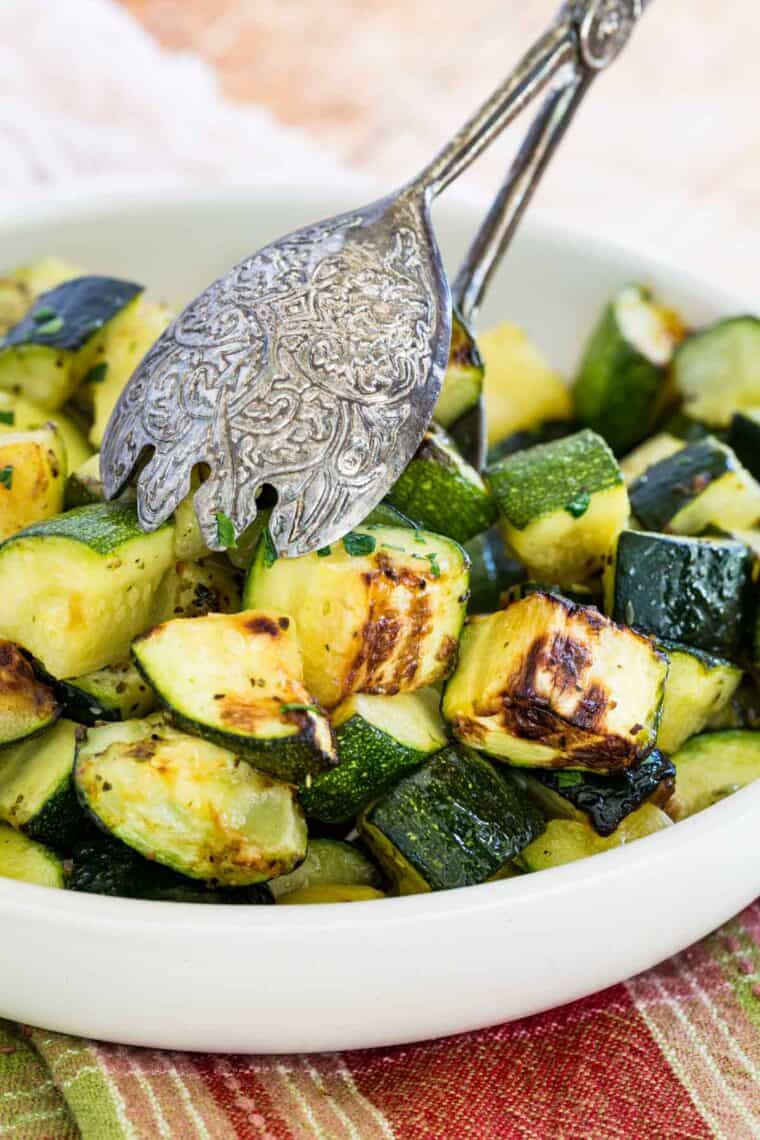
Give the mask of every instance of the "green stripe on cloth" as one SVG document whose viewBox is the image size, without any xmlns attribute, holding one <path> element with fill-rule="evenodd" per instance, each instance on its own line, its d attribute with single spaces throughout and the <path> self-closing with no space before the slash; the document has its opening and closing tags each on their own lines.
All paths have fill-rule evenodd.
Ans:
<svg viewBox="0 0 760 1140">
<path fill-rule="evenodd" d="M 726 925 L 712 941 L 711 951 L 732 988 L 736 998 L 756 1031 L 760 1031 L 760 947 L 753 939 L 749 931 L 743 924 L 744 916 L 740 915 Z"/>
<path fill-rule="evenodd" d="M 80 1134 L 63 1097 L 56 1088 L 49 1072 L 23 1033 L 8 1022 L 0 1021 L 0 1137 L 16 1137 L 20 1140 L 75 1140 Z"/>
<path fill-rule="evenodd" d="M 126 1108 L 102 1067 L 95 1043 L 30 1027 L 27 1032 L 60 1092 L 63 1096 L 84 1140 L 136 1140 L 136 1134 L 128 1117 Z"/>
</svg>

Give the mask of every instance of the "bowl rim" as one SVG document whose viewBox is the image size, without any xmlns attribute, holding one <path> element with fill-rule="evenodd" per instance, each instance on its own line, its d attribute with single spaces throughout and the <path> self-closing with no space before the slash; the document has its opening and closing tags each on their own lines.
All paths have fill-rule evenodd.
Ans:
<svg viewBox="0 0 760 1140">
<path fill-rule="evenodd" d="M 589 888 L 590 881 L 639 874 L 670 858 L 680 848 L 708 842 L 716 831 L 725 834 L 733 823 L 755 813 L 760 823 L 760 780 L 684 821 L 628 845 L 538 873 L 511 878 L 445 891 L 385 898 L 382 906 L 331 903 L 308 907 L 242 906 L 132 899 L 57 889 L 0 878 L 0 910 L 116 932 L 141 928 L 171 927 L 179 933 L 251 932 L 269 939 L 301 929 L 311 932 L 370 923 L 393 923 L 466 916 L 502 907 L 507 899 L 514 908 Z M 149 211 L 170 205 L 195 208 L 242 204 L 254 207 L 257 200 L 268 206 L 276 199 L 279 207 L 297 206 L 377 191 L 376 183 L 360 180 L 333 185 L 296 186 L 291 182 L 261 186 L 236 183 L 216 188 L 164 183 L 82 191 L 81 186 L 35 194 L 22 206 L 9 206 L 0 211 L 0 237 L 17 229 L 58 222 L 104 219 L 125 210 Z M 666 275 L 709 300 L 713 306 L 743 311 L 744 305 L 732 294 L 645 252 L 550 221 L 532 214 L 521 226 L 531 239 L 576 252 L 581 248 L 599 261 L 619 257 L 626 266 L 638 263 L 648 275 Z M 456 195 L 445 204 L 445 213 L 471 222 L 484 201 Z"/>
</svg>

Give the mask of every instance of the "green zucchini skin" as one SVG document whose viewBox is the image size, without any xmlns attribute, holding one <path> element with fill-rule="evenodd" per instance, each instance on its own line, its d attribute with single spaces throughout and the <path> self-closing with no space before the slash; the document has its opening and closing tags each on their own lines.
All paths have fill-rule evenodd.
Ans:
<svg viewBox="0 0 760 1140">
<path fill-rule="evenodd" d="M 525 846 L 538 836 L 545 825 L 542 816 L 511 776 L 498 772 L 487 760 L 465 749 L 451 747 L 441 751 L 414 772 L 402 778 L 395 787 L 366 811 L 359 825 L 360 833 L 391 879 L 397 874 L 398 861 L 408 863 L 429 890 L 442 890 L 478 884 L 498 875 Z"/>
<path fill-rule="evenodd" d="M 749 613 L 752 558 L 748 548 L 738 541 L 697 539 L 644 532 L 623 531 L 618 542 L 611 610 L 613 619 L 663 640 L 680 642 L 731 660 L 736 658 Z"/>
<path fill-rule="evenodd" d="M 422 527 L 438 534 L 443 534 L 460 543 L 464 543 L 493 524 L 497 516 L 496 505 L 490 492 L 476 471 L 464 461 L 447 434 L 438 428 L 427 431 L 413 458 L 387 495 L 387 501 L 408 517 L 417 520 Z"/>
<path fill-rule="evenodd" d="M 79 892 L 147 900 L 206 904 L 249 905 L 271 905 L 275 901 L 267 884 L 255 884 L 247 887 L 227 888 L 213 887 L 186 877 L 159 864 L 143 858 L 127 846 L 108 836 L 95 835 L 81 841 L 74 847 L 71 873 L 67 887 Z"/>
<path fill-rule="evenodd" d="M 156 707 L 155 694 L 132 662 L 122 662 L 67 681 L 50 678 L 38 662 L 38 669 L 52 684 L 66 717 L 84 726 L 91 726 L 98 722 L 115 722 L 145 716 Z"/>
<path fill-rule="evenodd" d="M 480 614 L 492 612 L 500 606 L 502 594 L 525 576 L 525 571 L 521 563 L 509 555 L 498 527 L 493 527 L 471 539 L 463 546 L 470 560 L 470 597 L 468 603 L 468 614 Z"/>
<path fill-rule="evenodd" d="M 667 808 L 673 819 L 678 821 L 705 809 L 742 787 L 760 778 L 760 732 L 728 730 L 692 737 L 673 757 L 676 770 L 676 791 Z"/>
<path fill-rule="evenodd" d="M 69 280 L 40 295 L 28 313 L 6 333 L 2 347 L 9 348 L 31 345 L 41 346 L 55 350 L 77 351 L 97 332 L 142 292 L 144 287 L 135 283 L 103 276 L 89 275 Z M 54 331 L 45 331 L 48 326 L 55 326 Z"/>
<path fill-rule="evenodd" d="M 662 805 L 671 795 L 675 781 L 676 769 L 669 757 L 655 748 L 646 758 L 627 770 L 606 776 L 593 773 L 543 769 L 525 770 L 522 774 L 526 780 L 528 789 L 547 816 L 561 816 L 580 813 L 601 837 L 611 835 L 628 815 L 649 801 Z M 552 810 L 557 800 L 566 802 L 569 810 Z"/>
<path fill-rule="evenodd" d="M 305 859 L 294 871 L 271 880 L 267 885 L 276 901 L 302 888 L 331 884 L 367 886 L 378 889 L 382 887 L 382 878 L 376 866 L 354 843 L 328 838 L 310 839 Z"/>
<path fill-rule="evenodd" d="M 400 527 L 408 529 L 419 529 L 419 521 L 411 519 L 400 510 L 391 504 L 387 500 L 383 500 L 374 508 L 363 522 L 361 526 L 383 526 Z"/>
<path fill-rule="evenodd" d="M 73 770 L 80 729 L 74 723 L 62 719 L 42 735 L 4 750 L 0 755 L 0 819 L 37 841 L 62 852 L 68 852 L 75 841 L 90 829 L 90 824 L 78 803 L 73 783 Z"/>
<path fill-rule="evenodd" d="M 568 420 L 547 421 L 535 428 L 521 430 L 513 433 L 489 448 L 487 459 L 487 466 L 492 466 L 507 457 L 529 449 L 540 444 L 550 443 L 576 433 L 580 428 L 576 422 Z"/>
<path fill-rule="evenodd" d="M 760 410 L 744 412 L 738 412 L 734 414 L 729 428 L 728 439 L 729 444 L 741 462 L 756 479 L 760 480 Z"/>
</svg>

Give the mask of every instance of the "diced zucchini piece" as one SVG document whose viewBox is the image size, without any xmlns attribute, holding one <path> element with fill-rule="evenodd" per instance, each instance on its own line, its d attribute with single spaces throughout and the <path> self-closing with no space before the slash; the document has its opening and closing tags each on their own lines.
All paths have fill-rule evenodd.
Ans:
<svg viewBox="0 0 760 1140">
<path fill-rule="evenodd" d="M 740 316 L 720 321 L 687 338 L 674 355 L 673 374 L 676 386 L 683 397 L 685 410 L 689 416 L 715 427 L 727 427 L 735 412 L 760 405 L 760 319 L 750 316 Z"/>
<path fill-rule="evenodd" d="M 490 447 L 488 451 L 487 462 L 489 466 L 508 456 L 528 449 L 540 444 L 552 442 L 575 433 L 578 429 L 572 420 L 548 420 L 533 428 L 525 429 L 513 433 Z"/>
<path fill-rule="evenodd" d="M 223 556 L 210 556 L 198 561 L 179 561 L 164 579 L 156 599 L 157 620 L 168 620 L 174 617 L 200 617 L 209 613 L 232 613 L 241 609 L 241 600 L 238 578 Z"/>
<path fill-rule="evenodd" d="M 359 831 L 400 894 L 408 894 L 467 886 L 498 878 L 513 858 L 542 831 L 544 819 L 508 773 L 497 772 L 488 761 L 466 750 L 450 747 L 436 754 L 417 770 L 407 775 L 364 813 L 359 822 Z"/>
<path fill-rule="evenodd" d="M 0 279 L 0 337 L 21 320 L 41 294 L 71 279 L 82 276 L 81 269 L 57 258 L 45 257 L 31 264 L 16 268 Z"/>
<path fill-rule="evenodd" d="M 747 409 L 743 412 L 738 412 L 732 417 L 728 437 L 728 442 L 741 462 L 750 472 L 754 478 L 760 480 L 760 407 Z"/>
<path fill-rule="evenodd" d="M 551 369 L 543 357 L 521 329 L 512 324 L 502 323 L 479 336 L 479 346 L 485 365 L 484 387 L 489 445 L 493 445 L 517 431 L 534 428 L 545 422 L 571 419 L 573 412 L 571 395 L 562 378 Z"/>
<path fill-rule="evenodd" d="M 60 715 L 61 707 L 52 688 L 37 678 L 29 662 L 12 641 L 0 641 L 0 746 L 11 744 L 38 733 L 51 726 Z"/>
<path fill-rule="evenodd" d="M 668 398 L 667 370 L 674 350 L 686 331 L 677 315 L 653 300 L 651 292 L 638 285 L 630 285 L 619 292 L 607 306 L 586 348 L 573 389 L 577 417 L 581 423 L 602 435 L 617 454 L 625 453 L 649 433 Z"/>
<path fill-rule="evenodd" d="M 87 826 L 77 801 L 72 779 L 77 743 L 78 726 L 71 721 L 61 719 L 42 735 L 2 750 L 0 754 L 0 819 L 35 839 L 52 847 L 66 850 Z"/>
<path fill-rule="evenodd" d="M 544 870 L 604 852 L 645 837 L 671 826 L 672 820 L 663 810 L 652 804 L 646 804 L 629 815 L 611 835 L 603 838 L 587 823 L 563 819 L 550 819 L 542 835 L 525 849 L 516 860 L 519 867 L 528 872 Z"/>
<path fill-rule="evenodd" d="M 448 428 L 477 405 L 482 391 L 484 367 L 476 341 L 466 323 L 455 309 L 453 316 L 449 360 L 438 401 L 434 411 L 434 418 L 443 428 Z"/>
<path fill-rule="evenodd" d="M 91 449 L 81 429 L 68 414 L 60 410 L 52 413 L 19 396 L 0 390 L 0 431 L 4 434 L 12 432 L 27 432 L 41 428 L 47 424 L 53 424 L 64 445 L 67 472 L 74 470 L 91 457 Z"/>
<path fill-rule="evenodd" d="M 386 526 L 419 529 L 419 520 L 412 520 L 385 499 L 377 505 L 363 521 L 362 526 Z"/>
<path fill-rule="evenodd" d="M 84 506 L 36 524 L 5 541 L 0 548 L 0 636 L 18 643 L 40 660 L 49 674 L 65 680 L 126 659 L 132 639 L 154 621 L 155 596 L 164 574 L 174 565 L 173 529 L 167 524 L 149 535 L 140 530 L 134 505 L 119 503 Z"/>
<path fill-rule="evenodd" d="M 277 559 L 267 534 L 261 541 L 246 582 L 244 604 L 248 608 L 272 609 L 295 619 L 303 654 L 306 687 L 329 709 L 354 692 L 392 694 L 431 685 L 447 676 L 452 668 L 468 596 L 468 560 L 460 546 L 445 537 L 398 527 L 361 527 L 325 549 L 306 556 Z"/>
<path fill-rule="evenodd" d="M 65 877 L 63 863 L 52 851 L 6 824 L 0 823 L 0 878 L 7 878 L 48 887 L 63 888 L 65 884 Z"/>
<path fill-rule="evenodd" d="M 133 663 L 128 661 L 104 667 L 87 674 L 65 681 L 54 681 L 54 688 L 63 705 L 65 715 L 83 725 L 91 725 L 98 721 L 119 721 L 143 717 L 156 708 L 155 694 Z"/>
<path fill-rule="evenodd" d="M 443 715 L 457 738 L 470 746 L 514 765 L 532 767 L 565 767 L 610 773 L 639 762 L 655 744 L 668 666 L 667 658 L 646 638 L 607 619 L 594 608 L 577 606 L 556 595 L 535 593 L 494 614 L 469 619 L 462 636 L 458 665 L 444 692 Z"/>
<path fill-rule="evenodd" d="M 271 905 L 275 901 L 267 884 L 255 884 L 246 887 L 220 888 L 189 878 L 141 856 L 124 844 L 108 836 L 101 835 L 81 840 L 74 848 L 70 878 L 66 886 L 73 890 L 88 893 L 162 901 L 214 904 Z"/>
<path fill-rule="evenodd" d="M 198 618 L 184 618 L 159 624 L 135 640 L 131 649 L 136 663 L 177 725 L 242 754 L 259 768 L 281 778 L 298 782 L 338 761 L 329 720 L 303 683 L 303 666 L 297 634 L 291 618 L 275 611 L 250 610 L 234 615 L 211 614 Z"/>
<path fill-rule="evenodd" d="M 746 785 L 760 778 L 760 732 L 730 730 L 693 737 L 673 757 L 676 768 L 676 790 L 667 807 L 668 812 L 676 822 L 707 808 Z"/>
<path fill-rule="evenodd" d="M 503 532 L 508 544 L 534 577 L 564 585 L 584 580 L 599 572 L 628 519 L 630 508 L 622 473 L 611 451 L 600 436 L 586 430 L 549 444 L 541 445 L 505 458 L 488 470 L 488 477 L 501 515 Z"/>
<path fill-rule="evenodd" d="M 624 531 L 619 538 L 615 560 L 606 571 L 607 611 L 615 619 L 661 639 L 679 642 L 731 659 L 735 658 L 747 619 L 752 558 L 746 546 L 736 541 L 663 535 L 646 532 Z"/>
<path fill-rule="evenodd" d="M 652 466 L 673 455 L 684 447 L 684 441 L 666 432 L 661 432 L 642 443 L 626 455 L 620 462 L 620 467 L 626 482 L 629 487 Z"/>
<path fill-rule="evenodd" d="M 442 429 L 432 428 L 426 432 L 421 444 L 411 461 L 387 495 L 388 502 L 421 526 L 437 534 L 442 534 L 462 543 L 488 528 L 496 521 L 497 511 L 493 498 L 478 472 L 464 460 L 451 440 Z"/>
<path fill-rule="evenodd" d="M 649 801 L 661 807 L 672 794 L 675 781 L 675 767 L 669 758 L 656 748 L 636 765 L 624 771 L 609 775 L 567 770 L 557 771 L 546 769 L 527 770 L 523 773 L 528 791 L 547 818 L 571 819 L 590 825 L 599 836 L 610 836 L 630 814 Z"/>
<path fill-rule="evenodd" d="M 629 491 L 632 510 L 645 529 L 685 534 L 699 534 L 712 525 L 730 529 L 750 527 L 760 524 L 760 485 L 738 461 L 732 450 L 709 436 L 679 449 L 672 455 L 653 464 L 631 485 Z"/>
<path fill-rule="evenodd" d="M 731 700 L 742 679 L 742 670 L 728 661 L 689 646 L 667 641 L 660 641 L 657 646 L 668 655 L 670 664 L 657 742 L 659 747 L 670 754 L 677 751 L 689 737 L 701 731 L 713 716 L 718 716 Z"/>
<path fill-rule="evenodd" d="M 381 891 L 369 886 L 344 884 L 331 884 L 326 883 L 301 888 L 277 900 L 279 905 L 290 905 L 340 903 L 370 901 L 385 898 L 385 894 Z"/>
<path fill-rule="evenodd" d="M 70 472 L 66 480 L 65 493 L 65 504 L 68 509 L 93 503 L 105 501 L 100 470 L 100 454 L 92 454 L 83 464 Z M 128 494 L 120 496 L 121 499 L 134 499 L 134 493 L 129 487 Z"/>
<path fill-rule="evenodd" d="M 67 281 L 42 294 L 23 318 L 7 332 L 0 344 L 0 387 L 32 400 L 45 408 L 58 409 L 64 404 L 92 369 L 99 368 L 104 349 L 104 338 L 108 326 L 123 314 L 143 290 L 141 285 L 108 277 L 84 276 Z"/>
<path fill-rule="evenodd" d="M 358 847 L 351 843 L 325 838 L 310 839 L 305 860 L 295 870 L 270 881 L 269 888 L 276 901 L 280 901 L 294 892 L 304 889 L 336 884 L 381 888 L 381 878 L 376 867 Z"/>
<path fill-rule="evenodd" d="M 101 367 L 91 372 L 89 380 L 92 391 L 94 420 L 90 435 L 90 441 L 96 448 L 101 446 L 106 426 L 122 390 L 142 359 L 168 325 L 173 315 L 168 307 L 141 297 L 124 317 L 109 329 L 106 336 Z"/>
<path fill-rule="evenodd" d="M 394 696 L 353 695 L 337 707 L 332 718 L 337 744 L 339 762 L 337 766 L 315 776 L 300 792 L 301 803 L 307 815 L 329 823 L 338 823 L 353 818 L 373 799 L 382 794 L 403 774 L 446 745 L 447 737 L 440 715 L 440 695 L 430 688 L 410 693 L 401 693 Z"/>
<path fill-rule="evenodd" d="M 507 552 L 500 530 L 495 526 L 476 536 L 463 546 L 470 560 L 470 596 L 468 604 L 468 613 L 487 613 L 499 608 L 502 593 L 524 576 L 524 570 L 521 564 Z"/>
<path fill-rule="evenodd" d="M 66 472 L 65 447 L 52 422 L 36 431 L 0 433 L 0 542 L 31 524 L 54 516 L 62 510 Z"/>
<path fill-rule="evenodd" d="M 226 886 L 243 886 L 269 879 L 292 870 L 306 855 L 307 829 L 292 786 L 274 780 L 250 766 L 233 753 L 214 744 L 173 730 L 158 715 L 145 719 L 90 728 L 76 760 L 75 781 L 80 801 L 102 828 L 141 854 L 188 876 Z"/>
<path fill-rule="evenodd" d="M 745 676 L 730 700 L 718 713 L 712 716 L 705 727 L 707 731 L 716 731 L 726 729 L 744 729 L 756 731 L 760 731 L 760 689 L 750 676 Z"/>
</svg>

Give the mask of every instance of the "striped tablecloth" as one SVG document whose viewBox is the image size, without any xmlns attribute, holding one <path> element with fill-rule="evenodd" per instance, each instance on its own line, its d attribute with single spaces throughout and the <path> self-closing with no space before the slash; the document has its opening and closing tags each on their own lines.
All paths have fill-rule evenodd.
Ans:
<svg viewBox="0 0 760 1140">
<path fill-rule="evenodd" d="M 322 1055 L 278 1056 L 206 1056 L 100 1044 L 31 1028 L 0 1024 L 0 1134 L 30 1140 L 157 1140 L 235 1140 L 602 1140 L 751 1140 L 760 1134 L 760 908 L 759 901 L 713 935 L 655 969 L 591 997 L 553 1011 L 480 1032 L 410 1046 Z"/>
</svg>

